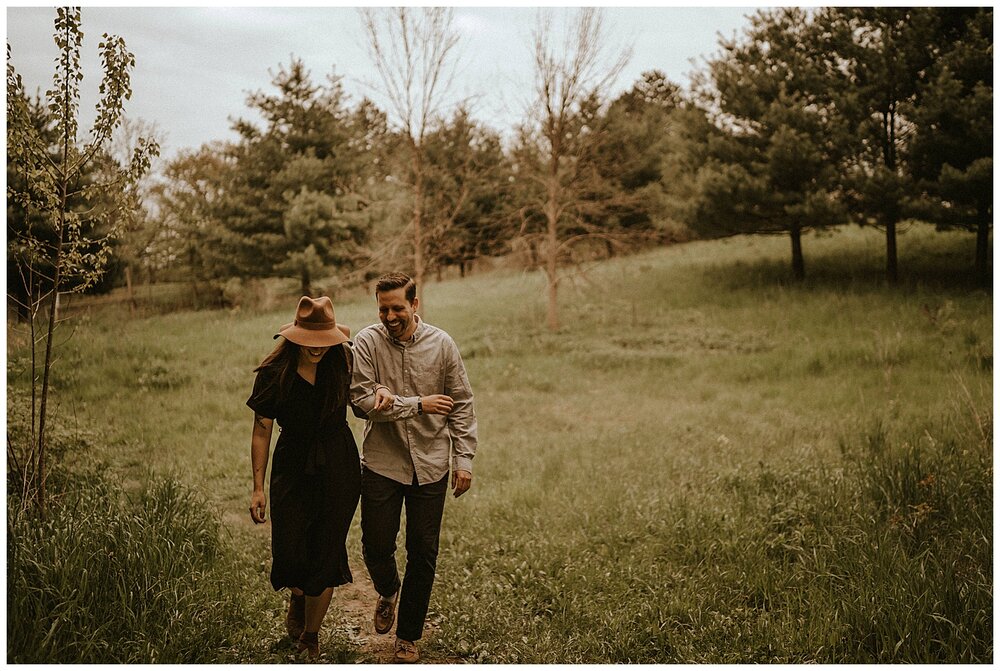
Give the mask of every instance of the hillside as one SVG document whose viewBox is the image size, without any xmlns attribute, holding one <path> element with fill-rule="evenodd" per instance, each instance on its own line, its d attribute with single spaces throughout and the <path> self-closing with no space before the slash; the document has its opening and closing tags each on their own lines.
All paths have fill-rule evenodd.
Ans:
<svg viewBox="0 0 1000 671">
<path fill-rule="evenodd" d="M 992 296 L 971 287 L 972 237 L 914 228 L 900 240 L 901 287 L 883 286 L 878 233 L 853 229 L 806 239 L 806 283 L 787 281 L 787 239 L 743 238 L 685 244 L 593 264 L 563 284 L 560 333 L 544 330 L 544 284 L 540 275 L 506 269 L 428 285 L 425 294 L 428 321 L 449 330 L 462 350 L 476 395 L 481 440 L 472 491 L 446 508 L 432 612 L 431 660 L 510 663 L 983 662 L 992 659 Z M 103 469 L 129 492 L 141 492 L 151 478 L 170 478 L 188 486 L 218 521 L 223 550 L 208 570 L 228 573 L 217 608 L 242 602 L 215 649 L 163 661 L 275 662 L 288 653 L 279 646 L 282 604 L 266 583 L 267 537 L 244 520 L 249 491 L 250 371 L 272 346 L 271 333 L 293 313 L 294 296 L 285 307 L 260 314 L 238 311 L 183 312 L 132 320 L 112 308 L 79 318 L 55 368 L 58 425 L 78 440 L 59 457 L 75 469 Z M 335 596 L 327 645 L 340 660 L 378 660 L 352 616 L 337 620 L 344 595 Z M 8 422 L 26 386 L 24 342 L 8 329 Z M 338 320 L 357 330 L 377 318 L 371 296 L 336 304 Z M 356 528 L 349 537 L 356 586 L 368 584 Z"/>
</svg>

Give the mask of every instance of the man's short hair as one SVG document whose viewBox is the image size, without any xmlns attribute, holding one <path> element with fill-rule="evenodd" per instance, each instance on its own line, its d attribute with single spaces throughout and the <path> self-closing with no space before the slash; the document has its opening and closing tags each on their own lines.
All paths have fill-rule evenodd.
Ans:
<svg viewBox="0 0 1000 671">
<path fill-rule="evenodd" d="M 383 275 L 376 280 L 375 291 L 376 294 L 392 291 L 401 288 L 405 289 L 404 293 L 406 300 L 412 304 L 416 297 L 416 284 L 412 278 L 405 274 L 400 272 L 392 272 Z"/>
</svg>

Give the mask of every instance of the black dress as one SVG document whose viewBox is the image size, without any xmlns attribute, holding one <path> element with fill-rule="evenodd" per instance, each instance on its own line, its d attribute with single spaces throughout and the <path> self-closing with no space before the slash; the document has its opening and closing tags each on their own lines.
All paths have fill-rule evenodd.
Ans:
<svg viewBox="0 0 1000 671">
<path fill-rule="evenodd" d="M 352 582 L 346 547 L 346 538 L 359 501 L 361 469 L 357 446 L 347 423 L 346 388 L 344 405 L 321 417 L 324 398 L 325 366 L 318 366 L 315 386 L 294 372 L 286 397 L 282 398 L 279 389 L 280 367 L 269 367 L 259 371 L 247 405 L 259 415 L 276 420 L 281 431 L 274 449 L 271 469 L 270 494 L 272 533 L 272 564 L 270 578 L 273 589 L 297 587 L 310 596 L 318 596 L 324 589 Z M 331 348 L 326 357 L 334 357 L 333 365 L 346 366 L 345 351 L 334 351 L 342 347 Z"/>
</svg>

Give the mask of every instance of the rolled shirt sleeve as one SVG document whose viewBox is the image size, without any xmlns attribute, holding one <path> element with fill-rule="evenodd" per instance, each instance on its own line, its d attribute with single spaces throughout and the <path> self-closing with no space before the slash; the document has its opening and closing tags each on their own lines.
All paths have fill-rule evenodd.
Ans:
<svg viewBox="0 0 1000 671">
<path fill-rule="evenodd" d="M 378 411 L 374 410 L 376 389 L 380 386 L 388 388 L 391 392 L 396 393 L 390 385 L 379 381 L 378 375 L 379 367 L 373 352 L 374 344 L 371 338 L 363 338 L 359 333 L 354 346 L 354 363 L 350 393 L 352 407 L 354 414 L 360 418 L 376 422 L 391 422 L 409 418 L 417 415 L 419 396 L 402 397 L 397 394 L 392 405 L 388 408 Z"/>
</svg>

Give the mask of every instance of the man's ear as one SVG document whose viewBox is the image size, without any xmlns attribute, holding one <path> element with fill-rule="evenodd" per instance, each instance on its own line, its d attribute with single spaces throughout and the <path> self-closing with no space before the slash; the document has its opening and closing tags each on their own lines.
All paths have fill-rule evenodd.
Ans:
<svg viewBox="0 0 1000 671">
<path fill-rule="evenodd" d="M 414 312 L 417 313 L 419 308 L 419 298 L 415 297 L 414 298 L 411 304 Z"/>
</svg>

